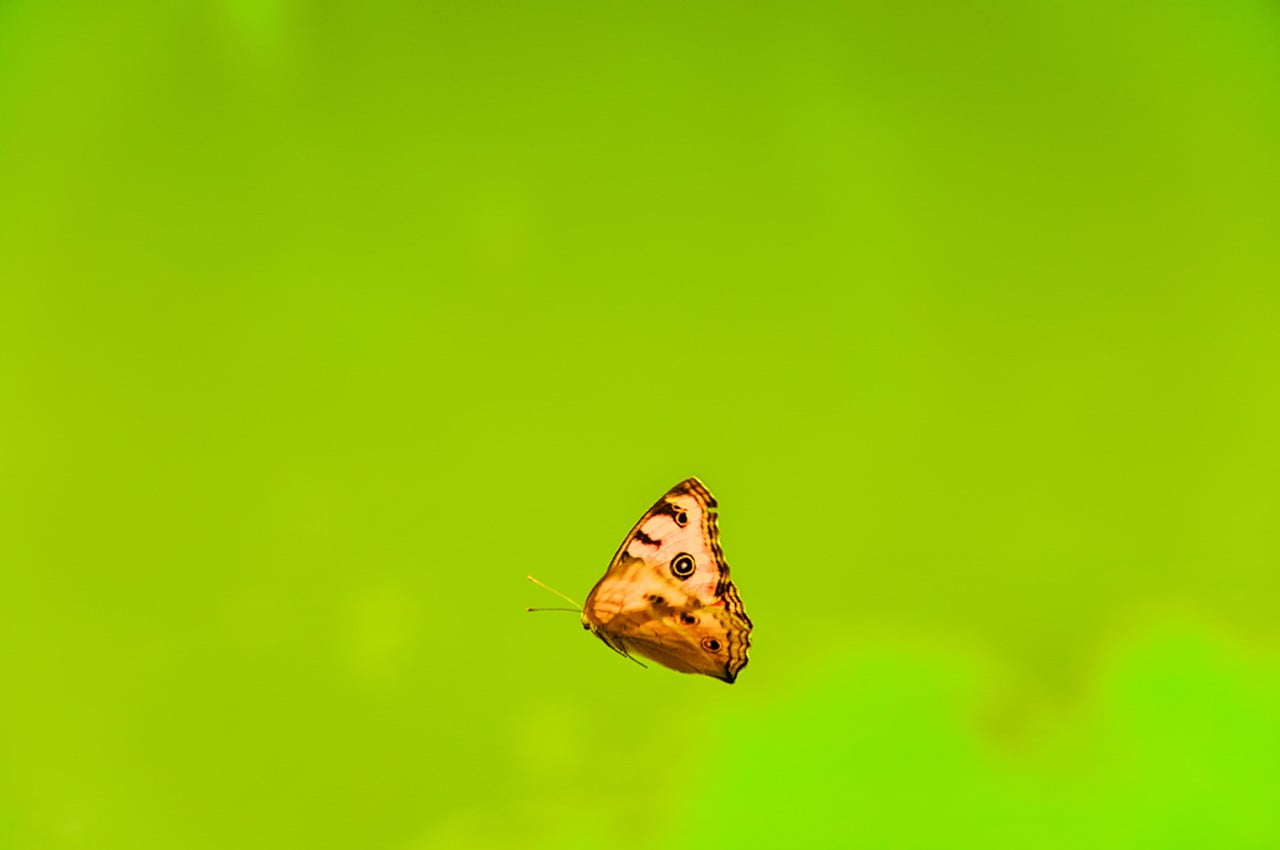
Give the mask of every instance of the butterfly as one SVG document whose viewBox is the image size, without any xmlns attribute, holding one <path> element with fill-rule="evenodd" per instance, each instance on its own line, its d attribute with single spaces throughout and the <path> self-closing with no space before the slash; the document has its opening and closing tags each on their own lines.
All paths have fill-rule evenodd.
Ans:
<svg viewBox="0 0 1280 850">
<path fill-rule="evenodd" d="M 632 659 L 639 655 L 679 672 L 708 675 L 732 684 L 746 663 L 752 626 L 720 549 L 715 497 L 693 476 L 675 485 L 642 516 L 620 545 L 603 577 L 594 586 L 581 609 L 582 625 L 619 654 Z"/>
</svg>

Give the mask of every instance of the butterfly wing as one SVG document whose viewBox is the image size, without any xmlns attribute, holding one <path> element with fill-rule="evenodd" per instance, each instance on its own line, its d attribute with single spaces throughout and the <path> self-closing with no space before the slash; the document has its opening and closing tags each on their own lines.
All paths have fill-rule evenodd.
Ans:
<svg viewBox="0 0 1280 850">
<path fill-rule="evenodd" d="M 606 572 L 587 597 L 582 622 L 612 648 L 624 654 L 639 654 L 679 672 L 707 674 L 731 683 L 747 662 L 751 626 L 719 545 L 715 499 L 696 478 L 689 478 L 673 487 L 644 514 L 624 540 Z"/>
</svg>

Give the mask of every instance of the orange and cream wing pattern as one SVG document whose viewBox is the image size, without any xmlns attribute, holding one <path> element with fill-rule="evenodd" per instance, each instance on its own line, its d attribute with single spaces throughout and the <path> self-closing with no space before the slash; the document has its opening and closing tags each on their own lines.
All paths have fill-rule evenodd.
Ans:
<svg viewBox="0 0 1280 850">
<path fill-rule="evenodd" d="M 613 649 L 627 656 L 640 655 L 680 672 L 704 674 L 732 683 L 747 661 L 751 624 L 730 574 L 719 544 L 715 499 L 697 478 L 689 478 L 673 487 L 647 511 L 623 541 L 606 572 L 588 596 L 583 611 L 583 625 Z"/>
</svg>

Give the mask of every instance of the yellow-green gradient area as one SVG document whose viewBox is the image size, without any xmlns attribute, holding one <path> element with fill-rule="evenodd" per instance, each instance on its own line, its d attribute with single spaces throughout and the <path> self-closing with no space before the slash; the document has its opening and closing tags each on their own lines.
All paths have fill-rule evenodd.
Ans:
<svg viewBox="0 0 1280 850">
<path fill-rule="evenodd" d="M 1274 848 L 1280 846 L 1280 238 L 1280 12 L 1270 0 L 903 3 L 273 2 L 98 3 L 0 0 L 0 849 L 22 850 L 432 850 L 436 848 Z M 523 580 L 530 573 L 581 600 L 642 510 L 686 475 L 699 475 L 721 501 L 722 543 L 756 630 L 751 663 L 734 686 L 629 664 L 583 633 L 572 614 L 523 612 L 559 600 Z"/>
</svg>

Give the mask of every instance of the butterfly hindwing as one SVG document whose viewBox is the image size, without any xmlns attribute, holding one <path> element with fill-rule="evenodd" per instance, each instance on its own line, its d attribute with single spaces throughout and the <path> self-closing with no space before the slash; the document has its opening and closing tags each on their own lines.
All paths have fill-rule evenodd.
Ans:
<svg viewBox="0 0 1280 850">
<path fill-rule="evenodd" d="M 624 654 L 638 654 L 681 672 L 706 674 L 732 683 L 746 662 L 751 626 L 719 545 L 715 499 L 696 478 L 689 478 L 673 487 L 644 514 L 624 540 L 606 572 L 587 597 L 582 622 L 610 646 Z"/>
</svg>

